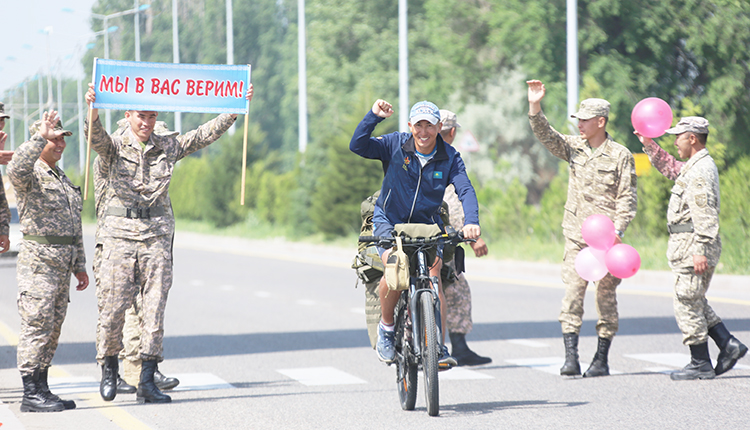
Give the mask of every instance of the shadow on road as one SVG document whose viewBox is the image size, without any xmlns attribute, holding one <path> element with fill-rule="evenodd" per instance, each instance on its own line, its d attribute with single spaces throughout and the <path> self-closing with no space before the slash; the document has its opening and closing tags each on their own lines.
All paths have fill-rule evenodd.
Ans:
<svg viewBox="0 0 750 430">
<path fill-rule="evenodd" d="M 469 414 L 473 415 L 490 413 L 501 410 L 514 409 L 539 409 L 573 407 L 582 406 L 588 404 L 588 402 L 552 402 L 544 400 L 520 400 L 518 401 L 507 401 L 472 403 L 468 403 L 449 405 L 440 405 L 441 411 L 453 411 L 460 414 Z"/>
<path fill-rule="evenodd" d="M 166 337 L 163 342 L 167 358 L 174 359 L 236 355 L 313 350 L 370 347 L 366 328 L 325 331 L 299 332 L 196 335 L 172 337 Z M 473 341 L 483 341 L 513 339 L 556 338 L 560 336 L 560 324 L 556 321 L 533 321 L 475 324 L 469 338 Z M 679 330 L 673 317 L 621 318 L 618 335 L 635 335 L 678 334 Z M 54 364 L 78 364 L 94 361 L 95 347 L 93 343 L 61 343 L 58 347 L 54 360 Z M 0 368 L 15 368 L 15 347 L 3 345 L 0 349 Z M 725 324 L 733 331 L 750 331 L 750 318 L 724 320 Z M 595 336 L 595 321 L 584 321 L 582 332 Z M 90 359 L 82 358 L 88 355 Z"/>
</svg>

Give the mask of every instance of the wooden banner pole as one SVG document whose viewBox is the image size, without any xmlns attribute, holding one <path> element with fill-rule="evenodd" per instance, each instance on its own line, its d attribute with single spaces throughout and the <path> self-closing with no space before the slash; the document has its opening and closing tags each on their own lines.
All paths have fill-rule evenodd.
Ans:
<svg viewBox="0 0 750 430">
<path fill-rule="evenodd" d="M 249 110 L 249 101 L 247 104 L 247 112 L 244 118 L 243 148 L 242 157 L 241 187 L 240 203 L 244 206 L 245 202 L 245 189 L 246 175 L 247 153 L 248 124 Z"/>
</svg>

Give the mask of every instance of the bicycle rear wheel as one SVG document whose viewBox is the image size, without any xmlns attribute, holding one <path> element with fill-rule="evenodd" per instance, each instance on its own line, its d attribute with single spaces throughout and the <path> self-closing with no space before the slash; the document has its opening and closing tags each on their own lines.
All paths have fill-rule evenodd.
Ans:
<svg viewBox="0 0 750 430">
<path fill-rule="evenodd" d="M 398 392 L 401 406 L 403 410 L 414 410 L 417 396 L 417 380 L 418 368 L 413 356 L 409 343 L 407 329 L 409 316 L 408 315 L 405 297 L 403 295 L 398 304 L 398 310 L 396 322 L 396 342 L 397 348 L 396 363 Z"/>
<path fill-rule="evenodd" d="M 428 414 L 431 416 L 437 416 L 439 412 L 439 392 L 438 369 L 439 345 L 437 338 L 437 330 L 432 295 L 424 293 L 419 297 L 423 335 L 422 356 L 422 363 L 424 376 L 425 396 Z"/>
</svg>

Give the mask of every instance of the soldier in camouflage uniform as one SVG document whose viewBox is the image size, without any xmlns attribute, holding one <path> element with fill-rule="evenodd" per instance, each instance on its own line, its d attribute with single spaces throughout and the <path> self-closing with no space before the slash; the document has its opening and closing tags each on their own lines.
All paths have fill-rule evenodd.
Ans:
<svg viewBox="0 0 750 430">
<path fill-rule="evenodd" d="M 667 256 L 671 268 L 676 277 L 674 303 L 675 316 L 683 336 L 683 344 L 688 345 L 691 352 L 691 361 L 684 369 L 671 374 L 672 380 L 711 379 L 731 369 L 749 349 L 732 335 L 708 303 L 705 295 L 721 253 L 721 241 L 719 232 L 720 195 L 718 170 L 706 147 L 709 130 L 709 122 L 703 117 L 683 117 L 677 125 L 666 132 L 677 136 L 675 142 L 680 158 L 688 158 L 687 162 L 679 162 L 652 140 L 635 133 L 643 144 L 653 166 L 667 178 L 675 181 L 668 206 L 667 217 L 669 236 Z M 715 369 L 711 365 L 707 340 L 710 335 L 720 350 Z"/>
<path fill-rule="evenodd" d="M 493 359 L 478 355 L 468 347 L 465 337 L 473 328 L 471 313 L 471 292 L 468 282 L 463 273 L 457 273 L 454 260 L 444 262 L 446 266 L 456 274 L 454 282 L 444 282 L 444 292 L 446 301 L 447 313 L 446 321 L 452 348 L 451 354 L 457 361 L 459 366 L 467 365 L 472 366 L 491 363 Z M 447 186 L 443 200 L 448 206 L 451 227 L 458 230 L 464 225 L 464 217 L 463 208 L 452 184 Z M 442 124 L 441 135 L 446 143 L 452 145 L 459 127 L 456 114 L 448 110 L 440 109 Z M 481 257 L 487 255 L 489 249 L 481 237 L 474 242 L 469 243 L 476 256 Z"/>
<path fill-rule="evenodd" d="M 571 116 L 578 119 L 579 136 L 563 135 L 552 128 L 541 109 L 541 101 L 545 94 L 545 88 L 541 81 L 531 79 L 528 83 L 529 117 L 532 130 L 541 143 L 555 156 L 569 163 L 569 185 L 562 226 L 566 242 L 562 268 L 562 278 L 566 291 L 559 319 L 561 323 L 566 352 L 566 358 L 560 375 L 580 375 L 580 365 L 578 359 L 578 341 L 583 313 L 583 302 L 588 282 L 580 277 L 575 269 L 575 259 L 579 252 L 587 246 L 581 235 L 581 224 L 592 214 L 604 214 L 613 221 L 617 232 L 616 243 L 620 243 L 620 238 L 635 215 L 637 207 L 636 178 L 633 155 L 625 147 L 613 141 L 606 131 L 610 104 L 604 99 L 588 99 L 581 102 L 579 111 Z M 584 373 L 585 377 L 609 375 L 608 354 L 611 341 L 618 329 L 618 319 L 616 289 L 621 280 L 609 274 L 595 283 L 597 290 L 596 296 L 598 347 L 589 369 Z"/>
<path fill-rule="evenodd" d="M 8 167 L 8 174 L 17 196 L 21 227 L 23 235 L 17 263 L 18 303 L 21 325 L 17 355 L 18 368 L 23 380 L 24 392 L 21 408 L 23 412 L 56 411 L 75 408 L 74 401 L 63 401 L 49 391 L 47 381 L 48 369 L 55 352 L 68 305 L 71 273 L 78 279 L 77 291 L 83 291 L 88 285 L 88 277 L 86 273 L 81 221 L 82 199 L 79 187 L 74 186 L 61 169 L 55 166 L 66 146 L 64 137 L 73 134 L 62 128 L 55 111 L 43 113 L 43 118 L 30 127 L 32 138 L 19 147 Z"/>
<path fill-rule="evenodd" d="M 126 311 L 135 303 L 138 295 L 142 295 L 140 357 L 142 361 L 137 397 L 137 402 L 167 403 L 172 399 L 160 391 L 153 381 L 157 362 L 163 360 L 163 325 L 167 296 L 172 283 L 172 241 L 174 233 L 174 218 L 168 191 L 174 165 L 177 161 L 217 140 L 236 120 L 237 114 L 223 114 L 196 129 L 178 137 L 160 136 L 152 133 L 158 113 L 153 111 L 126 111 L 125 116 L 132 127 L 122 136 L 109 136 L 99 121 L 98 110 L 91 107 L 96 97 L 93 84 L 89 84 L 86 100 L 91 111 L 92 127 L 92 146 L 99 156 L 106 183 L 98 212 L 105 218 L 99 222 L 99 236 L 96 247 L 101 256 L 97 277 L 97 294 L 99 301 L 99 333 L 97 341 L 97 357 L 103 357 L 100 393 L 105 402 L 113 400 L 116 395 L 119 352 L 123 349 L 122 336 Z M 246 97 L 249 102 L 252 98 L 253 87 L 249 84 Z"/>
<path fill-rule="evenodd" d="M 141 318 L 140 311 L 142 304 L 139 294 L 135 304 L 127 310 L 125 317 L 125 323 L 123 331 L 123 341 L 124 347 L 119 356 L 123 364 L 122 372 L 123 378 L 118 373 L 117 394 L 135 394 L 141 370 L 140 348 L 141 332 Z M 102 172 L 100 158 L 96 156 L 92 169 L 94 182 L 97 219 L 103 221 L 105 217 L 99 215 L 100 203 L 103 197 L 106 186 L 105 178 L 107 174 Z M 159 372 L 158 364 L 153 375 L 155 384 L 161 391 L 175 388 L 179 383 L 178 378 L 168 377 Z M 157 121 L 154 126 L 153 133 L 160 136 L 174 137 L 179 136 L 178 132 L 169 130 L 166 123 L 162 121 Z M 130 128 L 130 123 L 124 118 L 117 122 L 118 128 L 111 136 L 123 136 Z M 95 253 L 93 263 L 95 274 L 100 266 L 101 253 Z M 99 229 L 97 228 L 96 236 L 98 240 Z M 97 357 L 98 360 L 103 360 L 103 357 Z"/>
<path fill-rule="evenodd" d="M 0 254 L 5 252 L 10 248 L 9 233 L 9 227 L 11 214 L 5 193 L 5 188 L 0 174 Z M 13 152 L 4 150 L 7 134 L 2 131 L 5 125 L 5 119 L 10 117 L 4 110 L 4 104 L 0 101 L 0 164 L 6 165 L 11 159 Z"/>
</svg>

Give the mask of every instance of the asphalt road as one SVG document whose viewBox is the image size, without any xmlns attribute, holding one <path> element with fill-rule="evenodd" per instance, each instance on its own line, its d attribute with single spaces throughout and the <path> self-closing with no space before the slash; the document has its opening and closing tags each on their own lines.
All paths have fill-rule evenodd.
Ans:
<svg viewBox="0 0 750 430">
<path fill-rule="evenodd" d="M 621 323 L 609 357 L 613 376 L 598 378 L 564 378 L 558 375 L 564 352 L 557 315 L 563 293 L 558 266 L 473 259 L 467 262 L 474 303 L 474 329 L 468 338 L 471 348 L 494 359 L 490 365 L 440 372 L 440 416 L 430 417 L 426 414 L 421 376 L 416 411 L 401 411 L 395 381 L 395 368 L 379 363 L 369 343 L 365 327 L 363 287 L 355 288 L 351 250 L 272 241 L 250 241 L 178 232 L 175 244 L 175 276 L 166 315 L 165 360 L 159 367 L 165 374 L 182 379 L 167 405 L 137 405 L 134 395 L 119 395 L 113 402 L 103 403 L 98 394 L 99 369 L 95 363 L 96 299 L 93 285 L 83 292 L 72 291 L 68 314 L 49 378 L 54 392 L 79 404 L 76 410 L 46 414 L 20 413 L 22 390 L 15 357 L 18 328 L 14 259 L 0 259 L 0 429 L 395 429 L 418 428 L 443 429 L 600 429 L 745 428 L 750 417 L 747 406 L 750 387 L 750 359 L 742 360 L 736 369 L 712 381 L 672 382 L 667 374 L 690 360 L 672 315 L 671 273 L 643 272 L 623 282 L 618 295 Z M 710 301 L 733 334 L 750 344 L 750 277 L 718 277 L 710 292 Z M 589 291 L 580 348 L 584 370 L 596 349 L 594 296 Z M 717 356 L 716 346 L 711 345 L 712 358 Z M 89 257 L 93 243 L 88 235 Z"/>
</svg>

